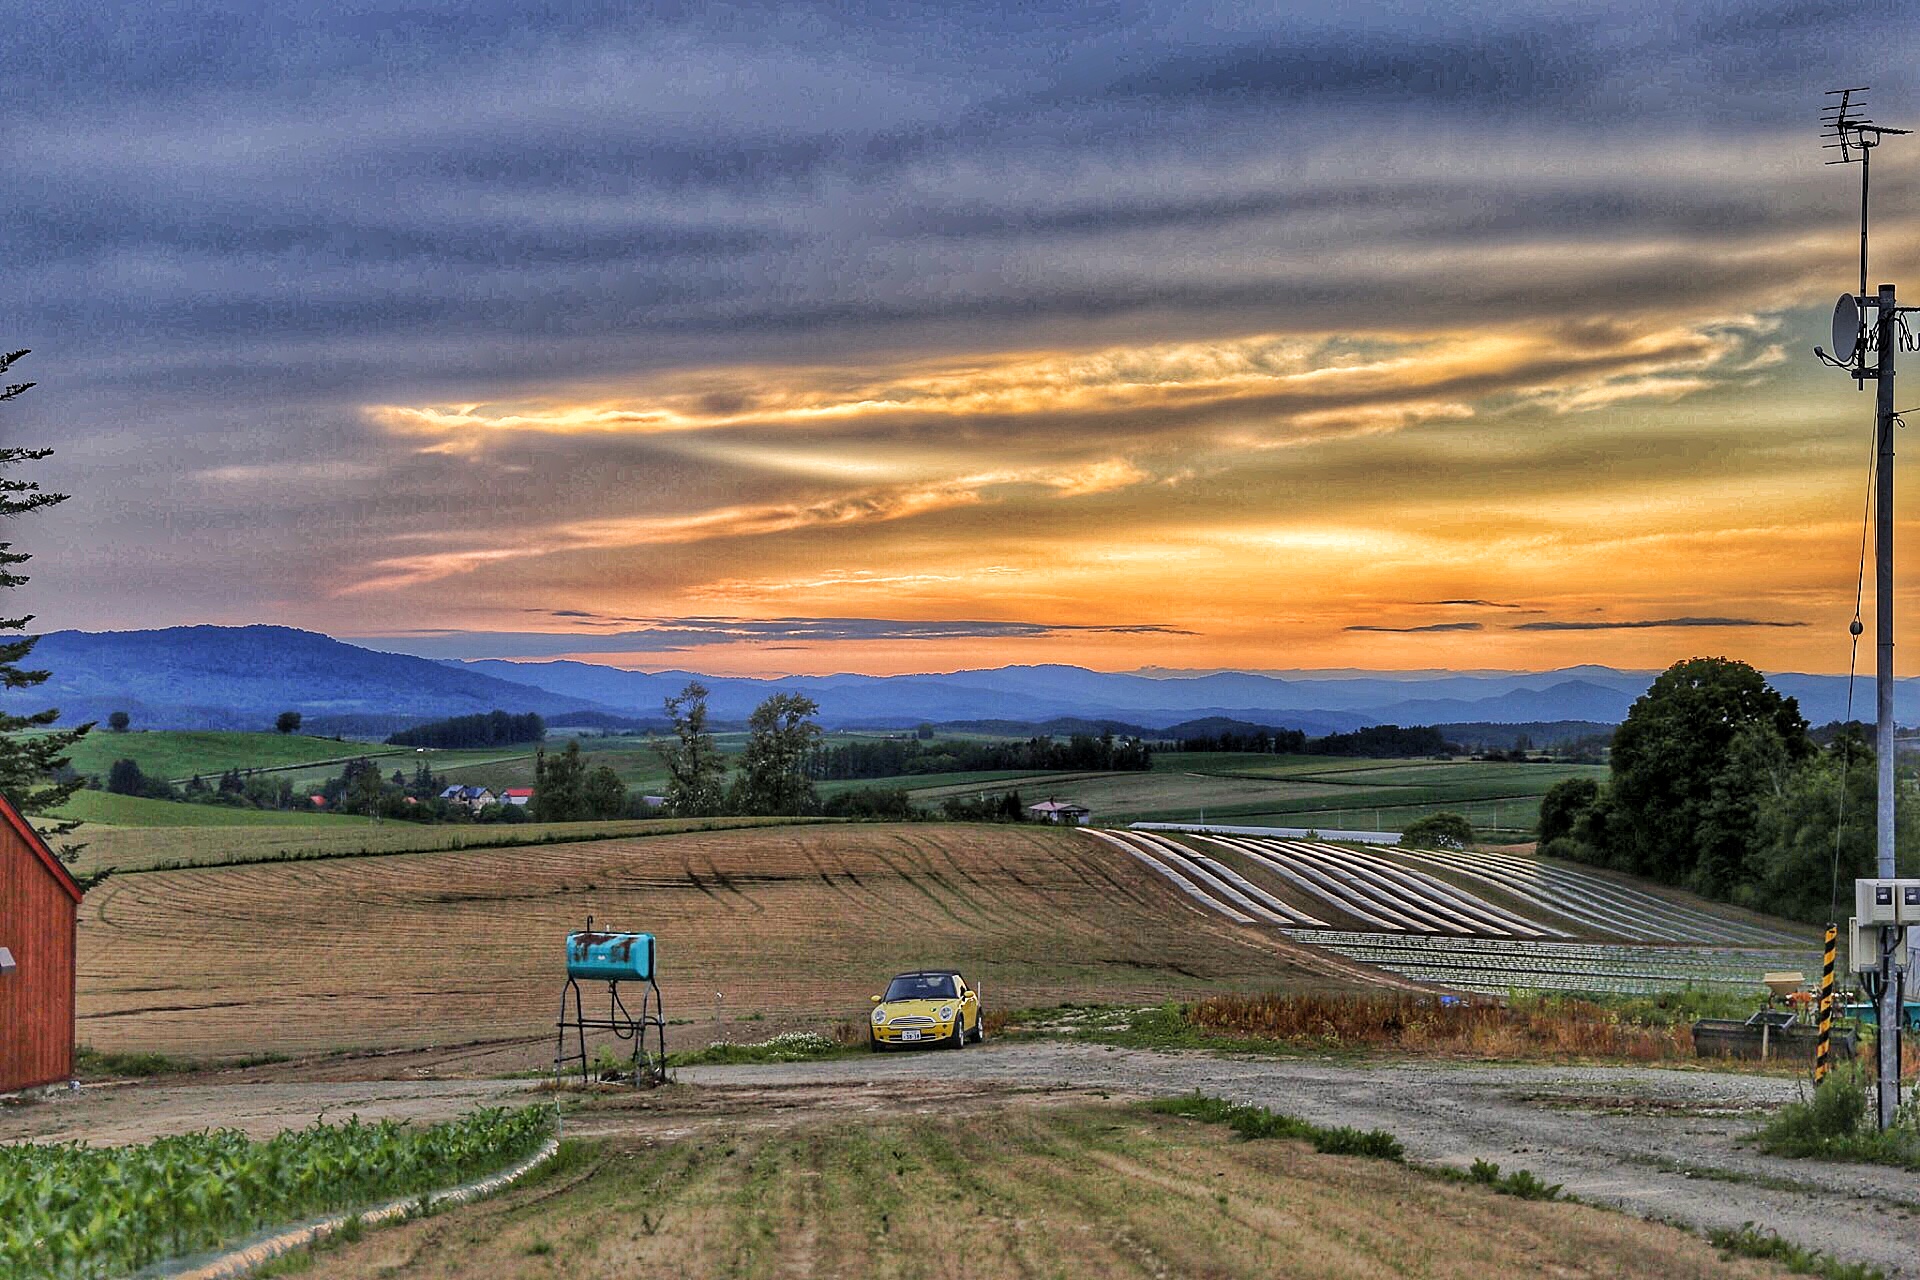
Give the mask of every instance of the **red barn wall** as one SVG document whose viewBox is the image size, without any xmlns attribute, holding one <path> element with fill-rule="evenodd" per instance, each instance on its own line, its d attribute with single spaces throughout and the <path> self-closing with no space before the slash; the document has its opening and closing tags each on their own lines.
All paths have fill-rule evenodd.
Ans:
<svg viewBox="0 0 1920 1280">
<path fill-rule="evenodd" d="M 0 978 L 0 1092 L 67 1080 L 72 1075 L 75 1005 L 75 901 L 12 823 L 0 820 L 0 944 L 11 951 L 18 967 L 12 974 Z"/>
</svg>

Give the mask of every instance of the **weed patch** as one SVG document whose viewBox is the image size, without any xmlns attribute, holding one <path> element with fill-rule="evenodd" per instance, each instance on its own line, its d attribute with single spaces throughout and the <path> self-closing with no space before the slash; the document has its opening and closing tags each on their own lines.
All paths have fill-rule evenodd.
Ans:
<svg viewBox="0 0 1920 1280">
<path fill-rule="evenodd" d="M 1797 1274 L 1818 1276 L 1828 1280 L 1885 1280 L 1885 1274 L 1881 1269 L 1864 1264 L 1845 1263 L 1820 1252 L 1787 1241 L 1770 1231 L 1763 1232 L 1750 1221 L 1737 1230 L 1721 1229 L 1708 1232 L 1709 1241 L 1729 1254 L 1778 1261 Z"/>
<path fill-rule="evenodd" d="M 757 1043 L 738 1044 L 726 1041 L 716 1041 L 705 1048 L 681 1055 L 670 1055 L 669 1061 L 671 1066 L 766 1063 L 788 1063 L 818 1060 L 843 1056 L 865 1047 L 861 1044 L 839 1037 L 808 1031 L 782 1033 Z"/>
<path fill-rule="evenodd" d="M 1894 1126 L 1883 1132 L 1874 1129 L 1868 1119 L 1868 1097 L 1862 1074 L 1856 1070 L 1840 1070 L 1830 1075 L 1807 1101 L 1787 1104 L 1753 1136 L 1759 1148 L 1766 1153 L 1794 1158 L 1820 1158 L 1886 1164 L 1920 1171 L 1920 1102 L 1910 1101 L 1901 1107 Z"/>
<path fill-rule="evenodd" d="M 97 1050 L 85 1044 L 75 1049 L 74 1072 L 79 1077 L 143 1078 L 213 1069 L 235 1069 L 287 1061 L 284 1055 L 260 1054 L 215 1061 L 206 1061 L 178 1058 L 151 1052 L 114 1052 Z"/>
<path fill-rule="evenodd" d="M 1521 1199 L 1550 1201 L 1564 1199 L 1562 1184 L 1549 1184 L 1528 1170 L 1517 1170 L 1503 1175 L 1498 1163 L 1477 1158 L 1463 1176 L 1467 1181 L 1488 1187 L 1501 1194 L 1511 1195 Z"/>
<path fill-rule="evenodd" d="M 1197 1094 L 1145 1103 L 1149 1111 L 1226 1125 L 1247 1140 L 1278 1138 L 1307 1141 L 1322 1153 L 1361 1156 L 1403 1163 L 1405 1154 L 1398 1140 L 1382 1130 L 1363 1131 L 1349 1127 L 1324 1127 L 1259 1106 L 1234 1104 L 1218 1098 Z"/>
<path fill-rule="evenodd" d="M 1693 1058 L 1690 1024 L 1676 1020 L 1662 1026 L 1639 1023 L 1600 1003 L 1561 997 L 1453 998 L 1413 995 L 1214 995 L 1185 1007 L 1185 1019 L 1196 1028 L 1217 1035 L 1254 1038 L 1319 1048 L 1358 1048 L 1504 1059 L 1567 1059 L 1600 1058 L 1643 1062 Z"/>
</svg>

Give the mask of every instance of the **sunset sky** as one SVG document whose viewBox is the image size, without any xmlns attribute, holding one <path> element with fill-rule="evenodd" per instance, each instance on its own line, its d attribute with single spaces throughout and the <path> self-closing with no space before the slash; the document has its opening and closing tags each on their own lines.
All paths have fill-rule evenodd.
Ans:
<svg viewBox="0 0 1920 1280">
<path fill-rule="evenodd" d="M 1030 662 L 1187 669 L 1656 667 L 1695 653 L 1730 654 L 1773 670 L 1846 670 L 1873 398 L 1811 358 L 1836 296 L 1856 285 L 1858 170 L 1823 167 L 1816 123 L 1825 88 L 1864 84 L 1879 122 L 1920 127 L 1920 11 L 1894 3 L 1190 5 L 421 4 L 104 6 L 52 0 L 8 25 L 0 202 L 0 345 L 33 348 L 13 372 L 40 385 L 0 410 L 6 442 L 57 448 L 32 474 L 74 498 L 7 531 L 35 560 L 22 602 L 48 631 L 271 621 L 434 656 L 555 657 L 723 673 L 926 671 Z M 1875 282 L 1899 283 L 1920 304 L 1920 138 L 1891 141 L 1875 158 Z M 1902 479 L 1903 586 L 1920 586 L 1920 476 Z"/>
</svg>

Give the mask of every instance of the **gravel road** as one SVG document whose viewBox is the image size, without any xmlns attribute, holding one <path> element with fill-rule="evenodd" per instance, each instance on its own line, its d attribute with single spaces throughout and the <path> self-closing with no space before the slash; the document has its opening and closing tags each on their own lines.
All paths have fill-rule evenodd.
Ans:
<svg viewBox="0 0 1920 1280">
<path fill-rule="evenodd" d="M 1762 1111 L 1800 1095 L 1797 1082 L 1768 1077 L 1648 1068 L 1496 1066 L 1428 1063 L 1327 1064 L 1294 1060 L 1228 1059 L 1057 1042 L 1025 1043 L 788 1065 L 689 1068 L 678 1073 L 682 1082 L 761 1086 L 838 1084 L 853 1087 L 926 1078 L 1020 1086 L 1105 1087 L 1119 1094 L 1150 1096 L 1202 1092 L 1266 1106 L 1319 1123 L 1385 1129 L 1399 1138 L 1415 1161 L 1464 1167 L 1478 1157 L 1532 1172 L 1587 1201 L 1702 1230 L 1750 1223 L 1842 1259 L 1872 1263 L 1893 1276 L 1920 1277 L 1920 1174 L 1877 1166 L 1775 1159 L 1744 1150 L 1737 1141 L 1755 1127 Z"/>
</svg>

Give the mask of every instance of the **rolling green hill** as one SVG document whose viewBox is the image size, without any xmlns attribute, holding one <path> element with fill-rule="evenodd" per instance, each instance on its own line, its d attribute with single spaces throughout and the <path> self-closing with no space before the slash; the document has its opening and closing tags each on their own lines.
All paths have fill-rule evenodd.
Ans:
<svg viewBox="0 0 1920 1280">
<path fill-rule="evenodd" d="M 408 749 L 291 734 L 223 731 L 163 731 L 116 733 L 98 727 L 74 746 L 70 757 L 76 771 L 104 777 L 115 760 L 134 759 L 144 774 L 179 782 L 195 775 L 214 777 L 230 769 L 266 769 L 350 759 L 365 755 L 412 754 Z"/>
</svg>

